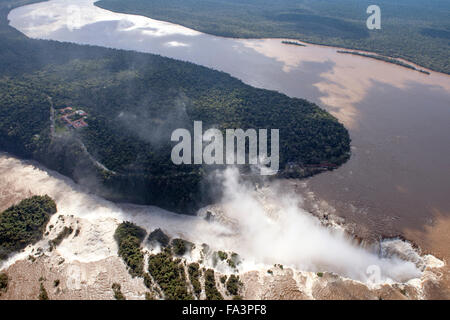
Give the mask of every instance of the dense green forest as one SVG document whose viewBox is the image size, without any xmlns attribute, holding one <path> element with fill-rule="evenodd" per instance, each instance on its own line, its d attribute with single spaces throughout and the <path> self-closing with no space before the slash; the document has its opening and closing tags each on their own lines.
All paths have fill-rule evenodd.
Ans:
<svg viewBox="0 0 450 320">
<path fill-rule="evenodd" d="M 55 202 L 48 196 L 34 196 L 20 202 L 19 204 L 15 205 L 0 213 L 0 260 L 5 259 L 12 252 L 21 250 L 28 245 L 36 242 L 41 239 L 47 223 L 52 215 L 57 211 Z"/>
<path fill-rule="evenodd" d="M 253 38 L 272 37 L 299 39 L 307 42 L 370 51 L 395 58 L 403 58 L 428 68 L 450 74 L 450 0 L 396 0 L 379 0 L 375 2 L 367 0 L 226 0 L 101 0 L 95 4 L 111 11 L 143 15 L 156 19 L 172 22 L 207 33 L 227 37 Z M 381 30 L 367 30 L 366 19 L 370 16 L 366 12 L 367 6 L 377 4 L 381 10 Z"/>
<path fill-rule="evenodd" d="M 197 299 L 200 298 L 201 290 L 201 286 L 200 277 L 201 273 L 200 266 L 198 263 L 194 262 L 195 263 L 190 263 L 188 266 L 188 271 L 189 279 L 192 285 L 195 296 L 196 294 Z"/>
<path fill-rule="evenodd" d="M 192 64 L 155 55 L 50 41 L 29 39 L 7 25 L 6 16 L 12 7 L 27 3 L 8 0 L 0 0 L 1 23 L 0 28 L 0 130 L 0 149 L 28 158 L 33 158 L 87 186 L 96 193 L 113 200 L 157 205 L 184 213 L 194 212 L 200 205 L 212 202 L 212 195 L 207 180 L 208 168 L 188 165 L 174 165 L 170 159 L 171 148 L 170 135 L 175 128 L 191 128 L 194 120 L 202 120 L 205 128 L 213 126 L 220 128 L 280 128 L 280 169 L 291 163 L 302 165 L 327 162 L 339 165 L 348 159 L 350 140 L 347 130 L 333 117 L 316 105 L 302 99 L 290 98 L 280 93 L 251 87 L 225 73 Z M 54 115 L 67 106 L 86 111 L 88 127 L 75 130 L 53 127 Z M 301 169 L 297 176 L 311 174 L 311 169 Z"/>
<path fill-rule="evenodd" d="M 217 288 L 215 278 L 215 273 L 213 269 L 207 269 L 204 274 L 205 282 L 204 286 L 205 286 L 206 301 L 207 300 L 223 300 L 223 297 Z"/>
<path fill-rule="evenodd" d="M 165 248 L 163 251 L 155 255 L 150 255 L 148 261 L 148 269 L 150 274 L 162 290 L 166 300 L 193 300 L 192 294 L 188 292 L 188 286 L 184 268 L 179 258 L 174 259 L 170 248 Z"/>
<path fill-rule="evenodd" d="M 146 231 L 140 227 L 130 222 L 122 222 L 117 228 L 115 232 L 114 237 L 118 244 L 119 249 L 118 254 L 122 258 L 129 269 L 130 274 L 133 276 L 137 276 L 142 277 L 144 274 L 144 255 L 141 249 L 141 244 L 144 239 L 146 235 Z"/>
</svg>

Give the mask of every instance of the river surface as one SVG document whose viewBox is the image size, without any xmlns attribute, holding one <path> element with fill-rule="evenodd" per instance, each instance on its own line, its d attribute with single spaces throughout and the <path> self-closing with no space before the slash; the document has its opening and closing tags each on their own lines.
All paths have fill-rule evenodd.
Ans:
<svg viewBox="0 0 450 320">
<path fill-rule="evenodd" d="M 174 24 L 134 15 L 116 13 L 96 7 L 93 0 L 53 0 L 47 2 L 29 5 L 12 10 L 9 15 L 10 25 L 32 38 L 47 39 L 146 52 L 191 62 L 226 72 L 252 86 L 279 91 L 293 97 L 305 98 L 318 104 L 334 115 L 349 129 L 352 140 L 352 158 L 345 164 L 336 170 L 318 175 L 299 183 L 292 182 L 301 194 L 313 195 L 315 201 L 347 219 L 383 234 L 394 234 L 406 229 L 418 229 L 431 222 L 435 216 L 450 216 L 450 76 L 431 71 L 428 75 L 395 65 L 367 58 L 336 53 L 337 48 L 309 44 L 305 47 L 283 44 L 280 39 L 235 39 L 212 36 Z"/>
</svg>

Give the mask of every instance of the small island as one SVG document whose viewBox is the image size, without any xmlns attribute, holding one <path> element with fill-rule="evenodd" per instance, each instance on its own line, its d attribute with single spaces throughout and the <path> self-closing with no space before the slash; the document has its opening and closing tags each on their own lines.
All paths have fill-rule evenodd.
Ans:
<svg viewBox="0 0 450 320">
<path fill-rule="evenodd" d="M 293 41 L 287 41 L 285 40 L 281 42 L 284 44 L 291 45 L 293 45 L 305 47 L 307 46 L 299 42 Z"/>
<path fill-rule="evenodd" d="M 400 60 L 392 58 L 374 54 L 368 54 L 355 51 L 351 51 L 339 50 L 337 52 L 339 53 L 356 55 L 359 56 L 366 57 L 394 64 L 407 68 L 423 73 L 428 75 L 430 74 L 428 71 L 416 68 L 416 67 L 410 64 L 408 64 Z"/>
</svg>

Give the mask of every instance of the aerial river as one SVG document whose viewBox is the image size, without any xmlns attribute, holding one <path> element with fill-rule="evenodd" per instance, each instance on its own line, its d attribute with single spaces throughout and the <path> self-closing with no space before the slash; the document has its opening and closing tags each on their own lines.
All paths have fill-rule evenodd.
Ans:
<svg viewBox="0 0 450 320">
<path fill-rule="evenodd" d="M 57 40 L 151 53 L 191 62 L 226 72 L 252 86 L 280 91 L 291 97 L 305 98 L 316 103 L 338 118 L 349 129 L 352 140 L 352 156 L 348 162 L 336 170 L 318 175 L 300 182 L 289 182 L 303 194 L 313 198 L 315 203 L 359 226 L 361 230 L 375 231 L 379 234 L 394 235 L 405 231 L 418 232 L 438 218 L 450 217 L 450 76 L 431 71 L 429 75 L 395 65 L 367 58 L 337 53 L 338 48 L 306 44 L 306 47 L 284 44 L 278 39 L 236 39 L 213 36 L 174 24 L 135 15 L 116 13 L 96 7 L 93 0 L 51 0 L 14 9 L 9 14 L 10 25 L 32 38 Z"/>
</svg>

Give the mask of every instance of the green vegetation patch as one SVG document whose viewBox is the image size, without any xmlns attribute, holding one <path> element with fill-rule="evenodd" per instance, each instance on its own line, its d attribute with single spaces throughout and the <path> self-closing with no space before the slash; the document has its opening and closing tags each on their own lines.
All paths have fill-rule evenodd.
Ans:
<svg viewBox="0 0 450 320">
<path fill-rule="evenodd" d="M 450 70 L 449 58 L 450 46 L 450 22 L 448 18 L 450 9 L 450 1 L 433 0 L 429 1 L 417 0 L 394 1 L 390 0 L 379 0 L 375 3 L 381 7 L 381 30 L 367 30 L 366 20 L 369 16 L 366 12 L 368 6 L 374 4 L 372 0 L 322 0 L 318 1 L 302 0 L 279 0 L 275 1 L 265 0 L 142 0 L 101 0 L 95 4 L 112 11 L 149 16 L 154 19 L 168 21 L 210 34 L 227 37 L 250 38 L 287 38 L 351 49 L 370 51 L 387 56 L 407 59 L 428 68 L 449 74 Z"/>
<path fill-rule="evenodd" d="M 235 296 L 239 294 L 239 291 L 242 285 L 242 282 L 240 282 L 239 278 L 240 277 L 233 274 L 232 276 L 231 274 L 226 283 L 226 288 L 228 293 Z"/>
<path fill-rule="evenodd" d="M 236 264 L 232 259 L 228 259 L 227 262 L 230 267 L 234 269 L 236 268 Z"/>
<path fill-rule="evenodd" d="M 121 289 L 121 285 L 117 283 L 113 283 L 112 288 L 112 289 L 114 293 L 114 298 L 117 300 L 126 300 L 125 296 L 122 294 Z"/>
<path fill-rule="evenodd" d="M 42 238 L 46 225 L 51 217 L 57 210 L 56 204 L 48 195 L 43 196 L 35 196 L 21 201 L 20 203 L 9 208 L 0 214 L 0 260 L 5 258 L 11 253 L 23 249 L 28 245 L 36 242 Z"/>
<path fill-rule="evenodd" d="M 155 300 L 155 295 L 154 297 L 153 293 L 147 292 L 145 294 L 145 300 Z"/>
<path fill-rule="evenodd" d="M 49 244 L 51 248 L 55 248 L 57 246 L 66 238 L 73 232 L 73 229 L 74 228 L 65 226 L 61 232 L 57 235 L 57 237 L 49 241 Z"/>
<path fill-rule="evenodd" d="M 174 254 L 180 256 L 184 255 L 187 251 L 192 249 L 193 245 L 191 242 L 182 239 L 176 238 L 178 239 L 173 239 L 171 243 L 172 250 Z"/>
<path fill-rule="evenodd" d="M 147 241 L 150 243 L 155 242 L 159 243 L 162 247 L 166 247 L 169 245 L 170 239 L 160 228 L 158 228 L 156 229 L 150 233 Z"/>
<path fill-rule="evenodd" d="M 192 300 L 193 296 L 188 291 L 185 274 L 185 271 L 180 259 L 174 259 L 169 248 L 165 248 L 163 251 L 155 255 L 150 255 L 148 261 L 148 269 L 150 274 L 160 287 L 164 294 L 166 300 Z"/>
<path fill-rule="evenodd" d="M 0 273 L 0 295 L 1 297 L 2 293 L 6 293 L 8 288 L 9 280 L 8 275 L 5 273 Z"/>
<path fill-rule="evenodd" d="M 240 263 L 240 258 L 238 254 L 233 252 L 229 258 L 227 259 L 227 263 L 231 268 L 236 269 L 238 264 Z"/>
<path fill-rule="evenodd" d="M 201 289 L 200 277 L 201 273 L 200 271 L 200 267 L 198 263 L 192 263 L 188 265 L 188 269 L 189 279 L 193 287 L 196 297 L 198 298 L 200 297 Z"/>
<path fill-rule="evenodd" d="M 219 258 L 221 259 L 219 260 L 223 260 L 222 261 L 227 259 L 228 257 L 227 253 L 223 251 L 218 251 L 217 253 Z"/>
<path fill-rule="evenodd" d="M 302 47 L 307 46 L 303 44 L 295 41 L 282 41 L 283 44 L 286 44 L 300 46 L 304 46 Z"/>
<path fill-rule="evenodd" d="M 133 276 L 144 276 L 144 255 L 141 249 L 141 244 L 144 239 L 146 235 L 146 231 L 133 223 L 129 222 L 122 222 L 117 228 L 115 232 L 114 237 L 118 243 L 119 249 L 118 253 L 120 257 L 122 257 L 128 268 L 129 273 Z"/>
<path fill-rule="evenodd" d="M 205 281 L 205 287 L 206 299 L 209 300 L 223 300 L 223 297 L 218 290 L 216 286 L 215 278 L 215 274 L 213 269 L 209 269 L 204 272 Z"/>
<path fill-rule="evenodd" d="M 38 299 L 41 300 L 49 300 L 48 294 L 42 282 L 40 284 L 39 294 Z"/>
</svg>

